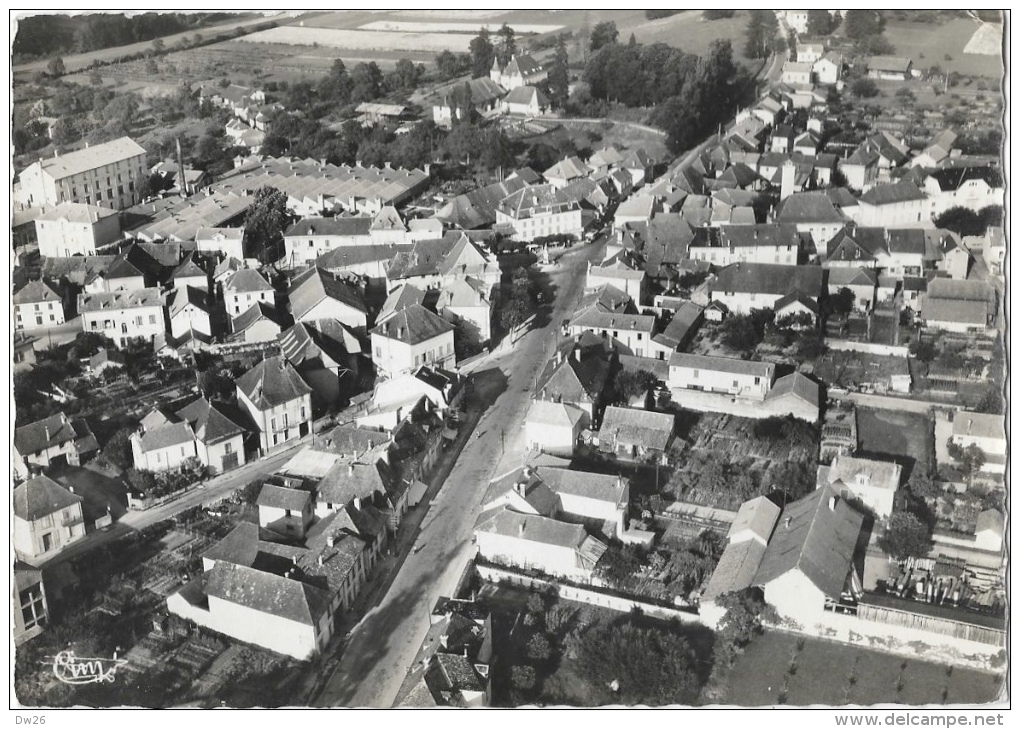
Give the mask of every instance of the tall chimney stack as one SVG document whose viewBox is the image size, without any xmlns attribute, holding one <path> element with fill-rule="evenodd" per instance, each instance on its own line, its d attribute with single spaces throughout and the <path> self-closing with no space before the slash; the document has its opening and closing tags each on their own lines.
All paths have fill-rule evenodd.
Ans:
<svg viewBox="0 0 1020 729">
<path fill-rule="evenodd" d="M 179 137 L 175 138 L 176 146 L 176 158 L 178 169 L 178 187 L 182 197 L 187 197 L 189 193 L 187 186 L 181 145 Z"/>
</svg>

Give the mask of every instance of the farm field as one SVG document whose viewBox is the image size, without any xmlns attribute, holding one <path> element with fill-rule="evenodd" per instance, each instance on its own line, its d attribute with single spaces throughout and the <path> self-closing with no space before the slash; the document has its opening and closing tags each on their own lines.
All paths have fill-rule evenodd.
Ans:
<svg viewBox="0 0 1020 729">
<path fill-rule="evenodd" d="M 382 51 L 408 48 L 437 53 L 446 50 L 463 53 L 468 52 L 472 35 L 456 33 L 400 33 L 394 32 L 288 26 L 283 26 L 251 34 L 241 40 L 246 43 L 279 43 L 302 46 L 325 46 L 331 48 L 358 51 Z"/>
<path fill-rule="evenodd" d="M 980 26 L 974 20 L 959 18 L 944 24 L 906 22 L 889 20 L 885 33 L 895 47 L 895 55 L 910 58 L 915 68 L 926 69 L 936 64 L 948 71 L 969 75 L 999 78 L 1003 73 L 1001 53 L 992 55 L 965 53 L 964 49 Z"/>
<path fill-rule="evenodd" d="M 821 705 L 928 704 L 981 704 L 995 701 L 1002 687 L 1003 676 L 916 660 L 839 643 L 770 631 L 755 639 L 737 659 L 730 674 L 724 704 L 745 706 L 763 706 L 783 703 L 793 706 Z"/>
<path fill-rule="evenodd" d="M 932 424 L 929 418 L 923 414 L 857 408 L 859 454 L 865 457 L 869 454 L 891 457 L 904 467 L 903 481 L 908 479 L 914 470 L 924 474 L 932 463 L 934 445 L 931 433 Z"/>
</svg>

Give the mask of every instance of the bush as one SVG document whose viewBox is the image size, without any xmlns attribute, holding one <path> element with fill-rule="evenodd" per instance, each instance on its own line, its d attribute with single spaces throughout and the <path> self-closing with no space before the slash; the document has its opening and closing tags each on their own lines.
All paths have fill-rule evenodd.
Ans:
<svg viewBox="0 0 1020 729">
<path fill-rule="evenodd" d="M 873 80 L 868 78 L 860 78 L 851 83 L 851 92 L 856 96 L 863 98 L 872 98 L 878 95 L 879 91 L 877 86 Z"/>
</svg>

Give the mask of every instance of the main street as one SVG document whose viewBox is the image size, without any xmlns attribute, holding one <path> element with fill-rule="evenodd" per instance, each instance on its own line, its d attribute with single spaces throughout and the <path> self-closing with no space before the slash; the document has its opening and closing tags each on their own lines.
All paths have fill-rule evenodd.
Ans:
<svg viewBox="0 0 1020 729">
<path fill-rule="evenodd" d="M 408 554 L 379 605 L 370 611 L 355 629 L 333 674 L 329 677 L 315 703 L 320 706 L 361 706 L 385 708 L 391 706 L 428 628 L 431 608 L 438 596 L 450 594 L 473 554 L 472 534 L 484 494 L 492 477 L 522 462 L 525 452 L 522 426 L 537 373 L 552 355 L 563 319 L 570 317 L 583 292 L 587 262 L 598 260 L 604 248 L 601 242 L 564 254 L 547 274 L 556 293 L 548 321 L 525 335 L 508 353 L 491 356 L 473 366 L 478 374 L 497 366 L 506 376 L 505 387 L 475 427 L 477 436 L 468 442 L 424 518 L 417 540 L 418 551 Z"/>
</svg>

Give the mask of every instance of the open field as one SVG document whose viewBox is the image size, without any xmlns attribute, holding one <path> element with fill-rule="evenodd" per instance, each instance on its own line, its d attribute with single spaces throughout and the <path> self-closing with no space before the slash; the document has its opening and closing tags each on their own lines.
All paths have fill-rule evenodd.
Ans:
<svg viewBox="0 0 1020 729">
<path fill-rule="evenodd" d="M 914 23 L 890 20 L 884 33 L 895 47 L 895 55 L 910 58 L 915 68 L 925 69 L 937 64 L 947 71 L 970 75 L 998 78 L 1004 74 L 1001 53 L 991 55 L 985 54 L 965 53 L 964 49 L 975 33 L 981 26 L 973 20 L 959 18 L 943 24 L 925 23 Z M 981 31 L 983 36 L 990 31 Z"/>
<path fill-rule="evenodd" d="M 914 470 L 924 474 L 932 462 L 934 444 L 930 434 L 932 425 L 928 417 L 922 414 L 858 408 L 857 413 L 858 424 L 859 454 L 867 457 L 870 453 L 880 457 L 891 457 L 904 467 L 903 479 L 908 479 Z"/>
<path fill-rule="evenodd" d="M 815 705 L 932 704 L 979 704 L 994 701 L 1001 690 L 1002 676 L 916 660 L 833 642 L 777 632 L 769 632 L 755 639 L 737 659 L 729 677 L 725 704 L 752 706 L 784 704 L 799 706 Z"/>
<path fill-rule="evenodd" d="M 502 24 L 494 23 L 440 22 L 394 21 L 385 21 L 374 21 L 361 26 L 358 30 L 371 31 L 385 31 L 419 33 L 464 33 L 474 36 L 479 32 L 480 28 L 484 28 L 493 34 L 500 30 Z M 523 24 L 514 26 L 515 34 L 524 35 L 551 33 L 561 30 L 563 26 L 546 24 Z"/>
<path fill-rule="evenodd" d="M 438 53 L 444 50 L 467 53 L 473 36 L 456 33 L 407 33 L 287 26 L 283 26 L 247 35 L 241 41 L 248 43 L 279 43 L 302 46 L 325 46 L 330 48 L 360 51 L 385 51 L 412 48 L 422 51 Z"/>
</svg>

